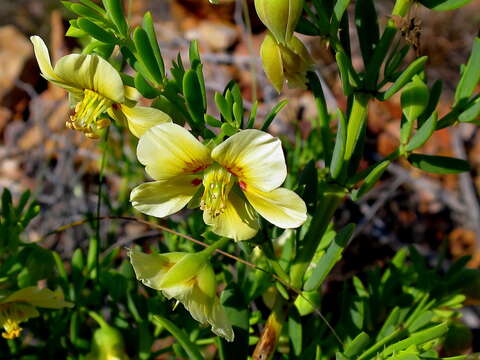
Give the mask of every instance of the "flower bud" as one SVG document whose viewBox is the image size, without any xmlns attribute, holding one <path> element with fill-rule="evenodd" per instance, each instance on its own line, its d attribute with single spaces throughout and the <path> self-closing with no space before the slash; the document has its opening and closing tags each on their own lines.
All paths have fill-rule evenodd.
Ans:
<svg viewBox="0 0 480 360">
<path fill-rule="evenodd" d="M 120 332 L 116 329 L 104 323 L 101 327 L 94 332 L 91 352 L 87 356 L 87 360 L 128 360 L 128 357 L 125 351 L 124 341 Z"/>
<path fill-rule="evenodd" d="M 255 0 L 255 7 L 258 15 L 261 20 L 278 42 L 285 45 L 289 42 L 297 25 L 303 10 L 304 0 Z"/>
<path fill-rule="evenodd" d="M 290 88 L 306 88 L 305 84 L 307 80 L 306 73 L 313 61 L 303 43 L 297 38 L 293 36 L 285 46 L 278 43 L 270 32 L 265 37 L 260 50 L 260 53 L 265 73 L 276 90 L 280 92 L 286 80 Z"/>
</svg>

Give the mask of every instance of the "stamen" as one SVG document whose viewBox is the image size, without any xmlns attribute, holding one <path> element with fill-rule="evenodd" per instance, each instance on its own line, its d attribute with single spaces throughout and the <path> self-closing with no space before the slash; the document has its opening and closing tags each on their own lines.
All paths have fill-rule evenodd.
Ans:
<svg viewBox="0 0 480 360">
<path fill-rule="evenodd" d="M 200 208 L 205 211 L 206 211 L 213 217 L 217 217 L 225 211 L 229 193 L 235 181 L 235 176 L 219 165 L 217 164 L 212 164 L 205 172 L 203 182 L 205 190 L 200 203 Z"/>
<path fill-rule="evenodd" d="M 20 322 L 25 320 L 25 315 L 23 311 L 14 304 L 4 304 L 0 306 L 0 325 L 6 330 L 2 333 L 2 337 L 6 339 L 13 339 L 19 337 L 21 333 L 22 329 L 19 325 Z"/>
<path fill-rule="evenodd" d="M 85 133 L 88 138 L 99 138 L 98 132 L 110 124 L 110 120 L 103 115 L 107 109 L 113 105 L 112 101 L 92 90 L 86 89 L 84 92 L 84 96 L 81 102 L 76 105 L 74 114 L 70 116 L 70 120 L 67 123 L 67 127 L 73 129 L 78 130 Z"/>
</svg>

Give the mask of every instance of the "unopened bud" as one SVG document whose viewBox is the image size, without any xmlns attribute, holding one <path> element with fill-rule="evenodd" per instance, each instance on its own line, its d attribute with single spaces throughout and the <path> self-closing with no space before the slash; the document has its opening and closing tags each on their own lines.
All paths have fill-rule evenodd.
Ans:
<svg viewBox="0 0 480 360">
<path fill-rule="evenodd" d="M 303 10 L 304 0 L 255 0 L 255 7 L 259 17 L 278 42 L 285 45 L 289 42 L 297 25 Z"/>
<path fill-rule="evenodd" d="M 268 33 L 263 41 L 260 52 L 264 70 L 268 78 L 276 90 L 280 92 L 286 80 L 290 88 L 305 88 L 306 80 L 306 73 L 312 64 L 312 60 L 307 50 L 302 42 L 297 38 L 293 36 L 285 46 L 278 43 L 270 32 Z"/>
</svg>

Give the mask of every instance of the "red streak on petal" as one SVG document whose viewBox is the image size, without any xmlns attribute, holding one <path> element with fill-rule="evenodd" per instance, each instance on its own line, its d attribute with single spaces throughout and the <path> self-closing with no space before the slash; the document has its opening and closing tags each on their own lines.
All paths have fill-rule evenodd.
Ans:
<svg viewBox="0 0 480 360">
<path fill-rule="evenodd" d="M 114 110 L 118 110 L 120 107 L 120 105 L 116 103 L 114 103 L 113 105 L 112 103 L 112 107 Z"/>
<path fill-rule="evenodd" d="M 242 190 L 246 191 L 247 187 L 247 184 L 243 181 L 239 181 L 239 185 Z"/>
<path fill-rule="evenodd" d="M 198 178 L 194 178 L 196 179 L 193 179 L 191 183 L 193 184 L 191 185 L 197 186 L 201 184 L 202 182 L 202 180 Z"/>
</svg>

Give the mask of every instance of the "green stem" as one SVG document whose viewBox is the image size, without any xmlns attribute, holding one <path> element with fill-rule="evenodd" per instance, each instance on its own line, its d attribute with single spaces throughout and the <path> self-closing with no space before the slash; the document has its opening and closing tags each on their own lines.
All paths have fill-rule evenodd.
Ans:
<svg viewBox="0 0 480 360">
<path fill-rule="evenodd" d="M 312 259 L 320 241 L 328 226 L 334 214 L 345 194 L 343 189 L 334 188 L 329 191 L 325 191 L 322 199 L 318 201 L 319 206 L 316 213 L 313 218 L 307 233 L 298 251 L 298 255 L 293 264 L 290 271 L 291 285 L 294 288 L 301 288 L 303 280 L 303 277 Z"/>
<path fill-rule="evenodd" d="M 208 258 L 209 257 L 218 249 L 226 245 L 230 240 L 230 239 L 224 237 L 218 240 L 209 246 L 205 249 L 198 253 L 201 254 L 202 254 Z"/>
<path fill-rule="evenodd" d="M 397 0 L 392 11 L 392 15 L 395 16 L 399 16 L 403 17 L 406 16 L 409 10 L 413 3 L 413 0 Z"/>
<path fill-rule="evenodd" d="M 94 269 L 93 278 L 97 280 L 99 279 L 100 267 L 99 265 L 100 261 L 100 219 L 101 204 L 102 190 L 102 184 L 107 155 L 108 143 L 109 127 L 107 127 L 104 136 L 103 142 L 104 148 L 101 160 L 100 171 L 99 169 L 98 189 L 97 198 L 96 219 L 95 228 L 96 232 L 95 236 L 90 239 L 89 249 L 89 253 L 93 254 L 94 265 L 93 268 Z"/>
</svg>

